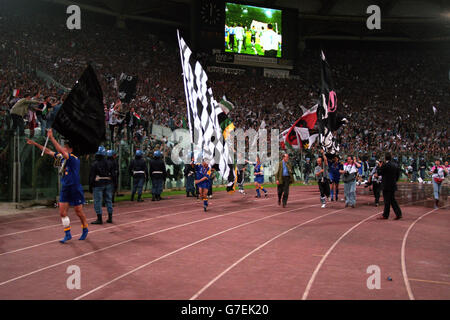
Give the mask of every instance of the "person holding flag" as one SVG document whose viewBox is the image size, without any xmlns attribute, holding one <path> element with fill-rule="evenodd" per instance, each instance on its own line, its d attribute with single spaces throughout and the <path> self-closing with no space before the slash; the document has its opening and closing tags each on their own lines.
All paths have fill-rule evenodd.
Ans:
<svg viewBox="0 0 450 320">
<path fill-rule="evenodd" d="M 314 172 L 317 179 L 320 193 L 320 198 L 322 205 L 321 207 L 324 208 L 326 207 L 326 200 L 330 195 L 330 187 L 328 177 L 328 162 L 326 154 L 325 156 L 325 152 L 322 148 L 322 157 L 317 158 L 317 165 L 315 168 L 315 172 Z"/>
<path fill-rule="evenodd" d="M 40 128 L 41 136 L 45 136 L 45 129 L 47 129 L 47 125 L 46 116 L 50 109 L 52 108 L 50 100 L 51 100 L 51 97 L 47 96 L 45 96 L 42 103 L 38 105 L 39 106 L 33 108 L 35 111 L 37 120 L 40 125 Z"/>
<path fill-rule="evenodd" d="M 343 170 L 343 165 L 339 161 L 339 159 L 338 155 L 334 155 L 333 161 L 329 167 L 329 175 L 331 182 L 331 188 L 330 193 L 332 202 L 335 194 L 335 200 L 337 203 L 338 199 L 339 187 L 340 179 L 341 173 L 340 175 L 340 170 Z"/>
<path fill-rule="evenodd" d="M 36 146 L 46 154 L 55 158 L 60 165 L 61 181 L 61 189 L 59 201 L 59 210 L 65 234 L 64 238 L 59 242 L 64 243 L 72 239 L 71 231 L 70 219 L 68 215 L 69 206 L 73 206 L 76 213 L 82 225 L 82 234 L 79 240 L 85 240 L 88 234 L 88 225 L 86 216 L 83 210 L 83 205 L 85 202 L 83 189 L 80 180 L 80 161 L 77 156 L 72 154 L 73 148 L 70 142 L 66 141 L 63 147 L 57 142 L 53 135 L 52 129 L 49 129 L 47 134 L 49 139 L 52 143 L 57 151 L 55 152 L 27 138 L 27 144 Z"/>
<path fill-rule="evenodd" d="M 135 111 L 134 107 L 131 107 L 129 112 L 126 115 L 125 122 L 127 125 L 127 138 L 130 142 L 133 139 L 134 135 L 134 131 L 137 126 L 138 128 L 139 120 L 140 122 L 140 117 Z"/>
<path fill-rule="evenodd" d="M 256 198 L 261 198 L 260 190 L 262 190 L 266 199 L 268 196 L 267 189 L 263 188 L 262 183 L 264 183 L 264 173 L 262 164 L 260 161 L 260 159 L 258 155 L 256 158 L 256 163 L 252 164 L 254 165 L 254 183 L 256 190 Z M 247 159 L 246 162 L 248 162 Z"/>
<path fill-rule="evenodd" d="M 208 199 L 207 195 L 210 184 L 210 180 L 211 170 L 208 163 L 208 159 L 204 158 L 203 157 L 202 163 L 196 165 L 196 178 L 195 183 L 198 187 L 199 191 L 198 193 L 201 198 L 202 198 L 203 202 L 204 209 L 205 213 L 207 211 L 208 203 Z"/>
</svg>

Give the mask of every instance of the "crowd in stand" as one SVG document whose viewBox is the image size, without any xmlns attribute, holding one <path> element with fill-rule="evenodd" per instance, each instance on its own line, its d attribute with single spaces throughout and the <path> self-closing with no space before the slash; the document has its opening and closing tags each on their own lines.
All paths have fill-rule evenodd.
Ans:
<svg viewBox="0 0 450 320">
<path fill-rule="evenodd" d="M 147 151 L 161 150 L 167 158 L 170 152 L 168 137 L 157 138 L 151 133 L 152 124 L 163 125 L 173 130 L 185 124 L 186 106 L 178 48 L 175 41 L 161 41 L 157 36 L 146 33 L 116 29 L 112 33 L 110 26 L 84 23 L 80 32 L 67 30 L 64 20 L 50 20 L 44 15 L 20 16 L 4 11 L 0 20 L 0 103 L 0 140 L 5 142 L 13 126 L 10 110 L 17 100 L 28 94 L 36 100 L 22 116 L 32 137 L 36 128 L 45 129 L 66 94 L 81 74 L 88 62 L 93 64 L 103 90 L 105 110 L 108 128 L 116 130 L 108 133 L 109 146 L 117 151 L 119 142 L 127 146 L 132 139 L 135 146 Z M 326 54 L 333 73 L 338 99 L 338 111 L 349 120 L 337 133 L 343 154 L 372 155 L 388 151 L 416 158 L 447 157 L 450 148 L 448 127 L 450 95 L 448 73 L 449 55 L 443 52 L 388 50 L 380 51 L 337 49 L 327 50 Z M 310 108 L 316 103 L 320 82 L 319 54 L 317 50 L 306 48 L 299 60 L 300 80 L 265 78 L 249 70 L 243 75 L 207 74 L 216 100 L 225 95 L 236 106 L 229 115 L 237 128 L 257 130 L 264 120 L 267 128 L 287 129 L 302 115 L 301 107 Z M 129 104 L 118 104 L 118 85 L 121 72 L 138 76 L 136 98 Z M 37 75 L 36 69 L 51 76 L 56 82 L 47 82 Z M 123 123 L 112 120 L 110 110 L 114 107 Z M 0 154 L 7 147 L 7 143 L 0 143 Z M 307 154 L 317 154 L 315 145 Z"/>
</svg>

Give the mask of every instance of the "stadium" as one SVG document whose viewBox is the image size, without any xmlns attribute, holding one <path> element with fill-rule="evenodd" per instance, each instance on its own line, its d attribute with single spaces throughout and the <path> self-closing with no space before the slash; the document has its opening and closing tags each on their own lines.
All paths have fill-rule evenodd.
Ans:
<svg viewBox="0 0 450 320">
<path fill-rule="evenodd" d="M 172 318 L 197 314 L 199 306 L 217 307 L 213 319 L 237 314 L 245 318 L 244 309 L 226 311 L 226 302 L 252 300 L 260 309 L 261 318 L 279 315 L 274 301 L 309 300 L 448 300 L 450 296 L 449 216 L 450 4 L 443 0 L 329 0 L 294 1 L 290 0 L 132 0 L 0 0 L 0 300 L 122 300 L 173 301 Z"/>
</svg>

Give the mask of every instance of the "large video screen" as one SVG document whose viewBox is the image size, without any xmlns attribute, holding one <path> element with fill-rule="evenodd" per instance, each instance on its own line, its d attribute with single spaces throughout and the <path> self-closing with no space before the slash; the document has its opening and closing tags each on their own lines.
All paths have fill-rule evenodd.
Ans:
<svg viewBox="0 0 450 320">
<path fill-rule="evenodd" d="M 227 2 L 225 5 L 225 52 L 230 52 L 243 54 L 256 55 L 268 57 L 277 57 L 281 58 L 282 54 L 281 50 L 282 32 L 281 28 L 282 24 L 282 10 L 266 8 Z"/>
</svg>

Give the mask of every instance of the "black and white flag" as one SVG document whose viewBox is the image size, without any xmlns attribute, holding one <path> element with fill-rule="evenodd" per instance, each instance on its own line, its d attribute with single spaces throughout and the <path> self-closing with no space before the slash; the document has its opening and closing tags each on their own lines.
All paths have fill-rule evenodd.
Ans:
<svg viewBox="0 0 450 320">
<path fill-rule="evenodd" d="M 339 145 L 336 137 L 334 133 L 343 124 L 347 122 L 347 120 L 341 116 L 337 114 L 337 98 L 330 68 L 322 51 L 321 54 L 321 89 L 317 111 L 317 120 L 319 131 L 319 143 L 324 151 L 328 154 L 333 155 L 339 153 Z"/>
<path fill-rule="evenodd" d="M 218 165 L 220 173 L 223 179 L 227 180 L 230 174 L 230 166 L 233 162 L 230 156 L 230 150 L 225 139 L 218 117 L 223 111 L 218 103 L 213 96 L 212 89 L 207 87 L 207 76 L 204 70 L 198 61 L 192 56 L 192 52 L 177 31 L 179 44 L 185 92 L 187 104 L 187 108 L 188 122 L 191 135 L 191 141 L 196 149 L 200 149 L 204 158 L 214 159 L 211 165 Z"/>
<path fill-rule="evenodd" d="M 137 76 L 133 76 L 123 73 L 120 75 L 119 82 L 120 82 L 119 87 L 119 98 L 123 103 L 127 103 L 131 102 L 132 99 L 135 98 L 136 93 L 136 89 L 138 78 Z"/>
</svg>

